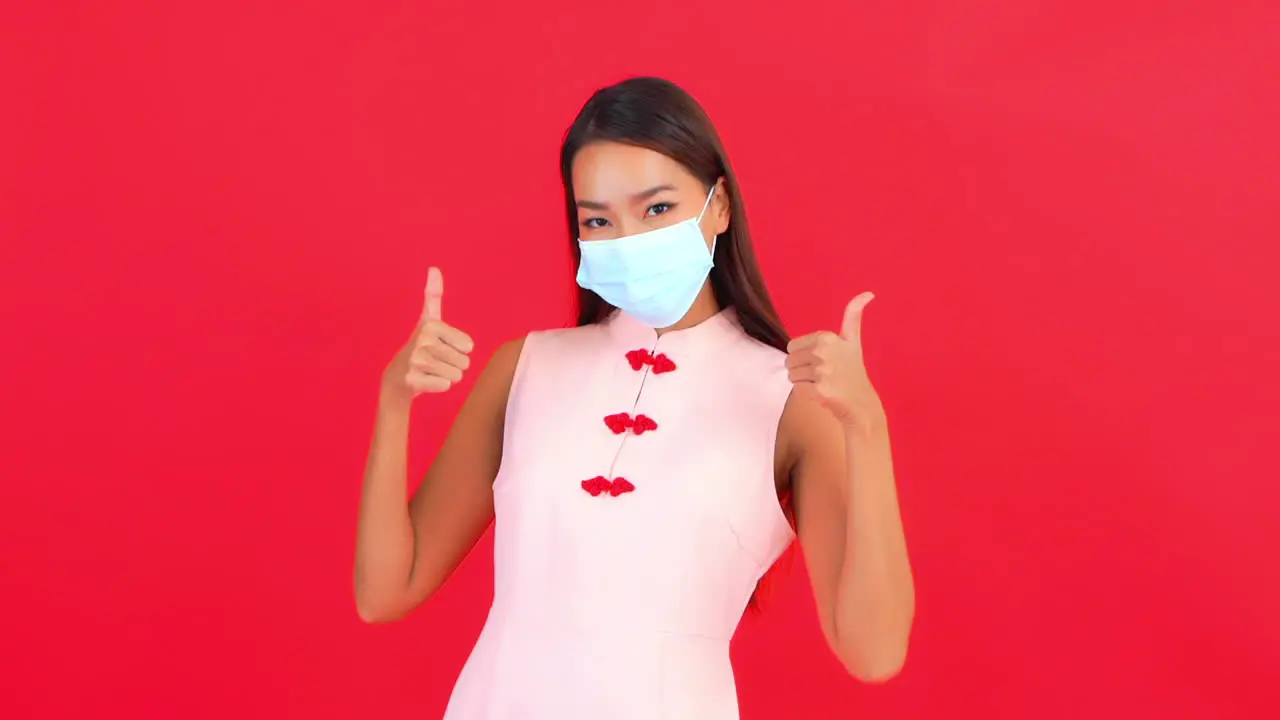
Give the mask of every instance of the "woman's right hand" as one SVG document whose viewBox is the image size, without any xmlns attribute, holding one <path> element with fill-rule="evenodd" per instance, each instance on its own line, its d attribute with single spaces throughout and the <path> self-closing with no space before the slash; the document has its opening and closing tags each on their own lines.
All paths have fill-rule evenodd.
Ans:
<svg viewBox="0 0 1280 720">
<path fill-rule="evenodd" d="M 467 334 L 443 322 L 441 318 L 443 287 L 442 273 L 433 266 L 428 272 L 422 316 L 409 341 L 395 356 L 384 372 L 382 385 L 385 396 L 401 400 L 411 400 L 421 394 L 444 392 L 461 380 L 470 363 L 469 353 L 474 349 L 474 342 Z"/>
</svg>

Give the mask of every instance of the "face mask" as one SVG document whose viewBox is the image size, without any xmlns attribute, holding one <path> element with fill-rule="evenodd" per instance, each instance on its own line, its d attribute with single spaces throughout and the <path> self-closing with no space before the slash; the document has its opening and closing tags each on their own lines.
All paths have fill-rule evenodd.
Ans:
<svg viewBox="0 0 1280 720">
<path fill-rule="evenodd" d="M 663 228 L 612 240 L 578 241 L 582 258 L 576 280 L 581 287 L 594 292 L 607 302 L 652 328 L 664 328 L 675 324 L 687 313 L 704 284 L 713 266 L 713 249 L 709 250 L 699 225 L 716 190 L 714 185 L 698 217 Z"/>
</svg>

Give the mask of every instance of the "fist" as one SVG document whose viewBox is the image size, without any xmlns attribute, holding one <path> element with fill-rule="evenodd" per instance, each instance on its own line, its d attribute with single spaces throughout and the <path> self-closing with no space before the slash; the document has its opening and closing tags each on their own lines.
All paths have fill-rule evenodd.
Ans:
<svg viewBox="0 0 1280 720">
<path fill-rule="evenodd" d="M 860 331 L 863 310 L 874 297 L 871 293 L 863 293 L 852 300 L 846 308 L 840 332 L 822 331 L 794 339 L 789 344 L 786 365 L 790 379 L 797 391 L 810 395 L 832 413 L 841 422 L 850 428 L 875 422 L 883 411 L 878 396 L 869 379 L 864 365 Z"/>
<path fill-rule="evenodd" d="M 396 395 L 412 398 L 424 393 L 444 392 L 460 381 L 470 365 L 469 355 L 474 348 L 474 342 L 467 334 L 445 323 L 442 319 L 443 278 L 439 268 L 431 267 L 428 272 L 421 317 L 409 341 L 394 358 L 384 374 L 383 382 L 384 388 Z"/>
</svg>

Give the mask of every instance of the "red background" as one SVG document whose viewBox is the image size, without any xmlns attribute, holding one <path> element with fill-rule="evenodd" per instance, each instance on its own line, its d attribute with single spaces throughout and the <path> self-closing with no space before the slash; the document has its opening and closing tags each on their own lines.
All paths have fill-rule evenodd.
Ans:
<svg viewBox="0 0 1280 720">
<path fill-rule="evenodd" d="M 26 718 L 437 717 L 488 607 L 491 563 L 487 538 L 438 597 L 403 624 L 370 628 L 357 622 L 349 589 L 355 510 L 378 373 L 415 321 L 428 264 L 447 275 L 446 319 L 472 333 L 484 354 L 501 341 L 567 320 L 572 283 L 555 166 L 559 138 L 590 90 L 634 73 L 666 75 L 690 89 L 714 115 L 739 170 L 769 282 L 793 333 L 835 326 L 853 293 L 876 291 L 864 328 L 870 366 L 892 416 L 903 504 L 918 582 L 918 620 L 907 670 L 884 688 L 854 684 L 823 647 L 799 562 L 764 612 L 745 621 L 735 647 L 744 718 L 1263 718 L 1278 699 L 1276 416 L 1278 217 L 1280 14 L 1274 3 L 1038 1 L 525 3 L 461 2 L 4 3 L 0 10 L 0 317 L 4 328 L 0 412 L 0 716 Z M 463 393 L 423 401 L 415 441 L 415 475 L 425 467 Z"/>
</svg>

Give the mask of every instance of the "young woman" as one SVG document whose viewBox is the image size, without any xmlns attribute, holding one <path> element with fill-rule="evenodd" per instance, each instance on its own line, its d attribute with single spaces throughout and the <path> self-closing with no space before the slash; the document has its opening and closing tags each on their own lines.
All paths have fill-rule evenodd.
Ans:
<svg viewBox="0 0 1280 720">
<path fill-rule="evenodd" d="M 711 120 L 690 96 L 667 81 L 642 77 L 598 91 L 582 109 L 562 144 L 561 169 L 579 292 L 578 327 L 534 333 L 498 348 L 482 371 L 421 486 L 409 500 L 405 483 L 410 402 L 418 395 L 447 391 L 470 369 L 474 341 L 442 320 L 443 276 L 429 271 L 421 322 L 383 375 L 379 411 L 361 500 L 355 566 L 357 611 L 369 623 L 399 619 L 437 591 L 495 517 L 495 595 L 486 624 L 456 685 L 445 717 L 465 720 L 726 719 L 739 717 L 728 643 L 760 579 L 798 533 L 825 637 L 850 674 L 870 682 L 894 676 L 904 663 L 914 608 L 913 585 L 897 502 L 884 409 L 863 368 L 858 325 L 871 294 L 858 295 L 846 308 L 840 333 L 822 332 L 788 341 L 756 265 L 739 187 Z"/>
</svg>

